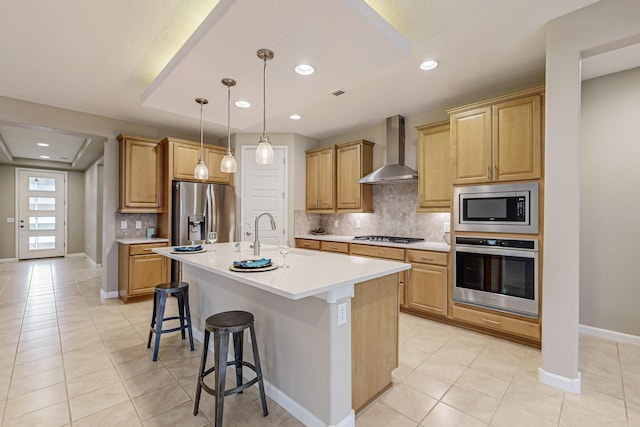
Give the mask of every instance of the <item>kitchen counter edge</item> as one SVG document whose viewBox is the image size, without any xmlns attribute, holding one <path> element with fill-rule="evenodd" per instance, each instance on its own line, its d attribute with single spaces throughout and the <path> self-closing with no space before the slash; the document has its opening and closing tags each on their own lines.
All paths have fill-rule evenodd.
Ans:
<svg viewBox="0 0 640 427">
<path fill-rule="evenodd" d="M 141 244 L 156 243 L 160 243 L 169 242 L 169 238 L 123 238 L 119 239 L 116 239 L 116 243 L 117 242 L 121 244 Z"/>
<path fill-rule="evenodd" d="M 342 235 L 334 235 L 328 234 L 324 235 L 304 234 L 299 234 L 294 236 L 296 238 L 303 239 L 327 241 L 349 243 L 361 244 L 375 246 L 379 246 L 394 247 L 406 249 L 427 250 L 446 252 L 450 252 L 450 245 L 443 242 L 426 242 L 428 241 L 407 244 L 386 242 L 380 242 L 365 240 L 354 240 L 354 236 Z"/>
</svg>

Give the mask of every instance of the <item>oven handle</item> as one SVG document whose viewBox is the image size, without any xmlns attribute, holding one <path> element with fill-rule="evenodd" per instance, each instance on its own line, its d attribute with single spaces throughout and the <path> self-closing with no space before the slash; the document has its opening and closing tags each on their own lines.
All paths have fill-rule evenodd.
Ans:
<svg viewBox="0 0 640 427">
<path fill-rule="evenodd" d="M 519 257 L 524 258 L 532 258 L 537 259 L 538 255 L 538 251 L 525 250 L 507 249 L 495 247 L 488 247 L 484 246 L 474 247 L 460 245 L 456 245 L 454 248 L 454 252 L 482 254 L 505 256 Z"/>
</svg>

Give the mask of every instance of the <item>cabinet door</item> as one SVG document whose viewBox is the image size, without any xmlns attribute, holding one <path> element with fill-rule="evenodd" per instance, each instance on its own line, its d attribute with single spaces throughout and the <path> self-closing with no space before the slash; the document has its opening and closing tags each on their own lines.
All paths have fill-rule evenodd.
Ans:
<svg viewBox="0 0 640 427">
<path fill-rule="evenodd" d="M 194 180 L 194 171 L 200 157 L 199 148 L 190 145 L 175 143 L 173 143 L 173 179 L 187 179 Z"/>
<path fill-rule="evenodd" d="M 362 149 L 361 145 L 352 145 L 345 147 L 339 147 L 336 152 L 337 162 L 337 209 L 359 209 L 361 206 L 361 196 L 360 191 L 361 185 L 357 181 L 362 177 L 361 168 Z"/>
<path fill-rule="evenodd" d="M 406 306 L 423 312 L 445 316 L 447 315 L 447 267 L 441 266 L 422 264 L 412 264 L 412 269 L 408 271 Z"/>
<path fill-rule="evenodd" d="M 306 210 L 314 210 L 319 208 L 319 194 L 318 192 L 320 176 L 320 153 L 316 152 L 308 153 L 306 157 Z"/>
<path fill-rule="evenodd" d="M 205 148 L 205 160 L 209 173 L 209 177 L 207 181 L 209 182 L 232 185 L 233 181 L 233 174 L 227 173 L 221 171 L 221 162 L 226 152 L 226 149 L 212 148 Z"/>
<path fill-rule="evenodd" d="M 140 255 L 130 256 L 129 263 L 129 296 L 143 295 L 153 293 L 153 286 L 167 281 L 167 270 L 166 257 L 158 254 L 151 254 L 149 255 Z"/>
<path fill-rule="evenodd" d="M 541 178 L 541 139 L 542 135 L 541 114 L 541 96 L 537 95 L 513 101 L 493 105 L 493 160 L 494 164 L 493 181 L 506 181 L 536 179 Z"/>
<path fill-rule="evenodd" d="M 160 211 L 162 206 L 161 200 L 162 180 L 162 145 L 160 141 L 140 140 L 124 137 L 121 141 L 120 170 L 121 177 L 120 188 L 120 212 L 147 212 L 152 213 Z"/>
<path fill-rule="evenodd" d="M 452 190 L 451 179 L 451 166 L 450 123 L 446 122 L 432 126 L 419 128 L 418 157 L 419 209 L 430 211 L 447 211 L 451 209 L 451 194 Z"/>
<path fill-rule="evenodd" d="M 491 156 L 491 128 L 492 124 L 491 115 L 491 107 L 484 107 L 451 115 L 450 119 L 451 131 L 451 155 L 453 184 L 485 183 L 491 180 L 492 167 Z"/>
<path fill-rule="evenodd" d="M 319 177 L 318 186 L 319 208 L 325 210 L 330 210 L 334 209 L 335 201 L 335 150 L 332 148 L 319 152 Z"/>
</svg>

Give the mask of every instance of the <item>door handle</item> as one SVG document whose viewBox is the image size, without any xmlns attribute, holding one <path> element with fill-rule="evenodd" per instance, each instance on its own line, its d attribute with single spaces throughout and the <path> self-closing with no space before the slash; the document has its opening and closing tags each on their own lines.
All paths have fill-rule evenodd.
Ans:
<svg viewBox="0 0 640 427">
<path fill-rule="evenodd" d="M 487 172 L 486 177 L 489 182 L 491 179 L 491 175 L 490 177 L 491 172 L 490 165 L 487 165 Z"/>
</svg>

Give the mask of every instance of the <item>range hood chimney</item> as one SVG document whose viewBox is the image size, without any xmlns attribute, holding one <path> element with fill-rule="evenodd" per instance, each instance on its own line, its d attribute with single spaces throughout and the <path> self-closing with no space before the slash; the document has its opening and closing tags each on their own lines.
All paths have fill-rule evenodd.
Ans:
<svg viewBox="0 0 640 427">
<path fill-rule="evenodd" d="M 387 138 L 386 153 L 386 164 L 380 168 L 360 179 L 358 182 L 365 184 L 380 184 L 391 183 L 410 180 L 416 180 L 418 176 L 416 171 L 404 165 L 405 155 L 405 128 L 404 130 L 405 119 L 403 116 L 397 115 L 386 119 L 386 134 Z"/>
</svg>

